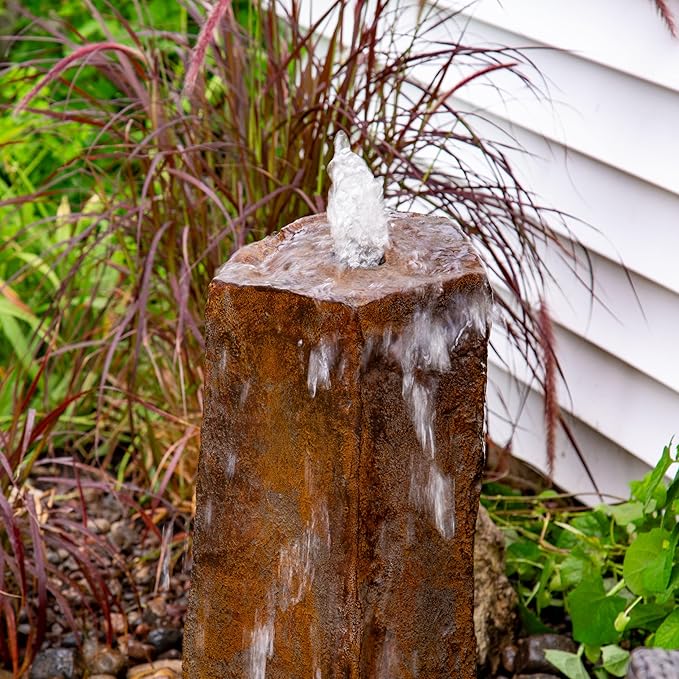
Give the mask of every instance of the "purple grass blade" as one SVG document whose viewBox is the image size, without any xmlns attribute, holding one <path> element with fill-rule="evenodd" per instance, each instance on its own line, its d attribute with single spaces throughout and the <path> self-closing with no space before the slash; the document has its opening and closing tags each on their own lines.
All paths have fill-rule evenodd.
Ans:
<svg viewBox="0 0 679 679">
<path fill-rule="evenodd" d="M 45 635 L 47 620 L 47 582 L 45 548 L 44 541 L 35 505 L 33 501 L 34 496 L 29 492 L 25 505 L 28 513 L 29 521 L 29 530 L 33 546 L 33 561 L 38 591 L 37 609 L 35 611 L 36 619 L 35 626 L 32 630 L 33 636 L 32 642 L 27 649 L 27 655 L 34 657 L 42 645 Z"/>
<path fill-rule="evenodd" d="M 23 112 L 31 101 L 43 87 L 53 82 L 60 74 L 74 63 L 85 57 L 104 51 L 117 51 L 133 57 L 142 62 L 145 62 L 145 57 L 140 51 L 136 49 L 123 44 L 112 42 L 104 42 L 100 43 L 94 43 L 82 46 L 69 55 L 63 58 L 56 63 L 21 100 L 15 109 L 15 115 Z"/>
<path fill-rule="evenodd" d="M 208 45 L 212 40 L 213 32 L 221 20 L 227 13 L 231 11 L 231 0 L 219 0 L 205 21 L 198 36 L 194 50 L 186 74 L 184 92 L 187 97 L 192 98 L 199 73 L 203 65 Z"/>
</svg>

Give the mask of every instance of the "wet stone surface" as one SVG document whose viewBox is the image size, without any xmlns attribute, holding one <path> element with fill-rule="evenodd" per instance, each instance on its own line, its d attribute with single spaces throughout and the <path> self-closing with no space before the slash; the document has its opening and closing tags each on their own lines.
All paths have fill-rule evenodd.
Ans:
<svg viewBox="0 0 679 679">
<path fill-rule="evenodd" d="M 625 679 L 676 679 L 679 675 L 679 650 L 669 650 L 658 648 L 637 648 L 632 652 L 628 669 Z"/>
<path fill-rule="evenodd" d="M 331 677 L 475 677 L 476 653 L 472 615 L 473 583 L 473 539 L 483 458 L 483 430 L 489 298 L 486 276 L 467 239 L 448 221 L 419 215 L 389 215 L 393 223 L 384 264 L 370 269 L 346 269 L 336 264 L 327 223 L 323 215 L 304 219 L 262 242 L 242 248 L 211 284 L 206 316 L 207 326 L 205 412 L 198 479 L 193 581 L 185 634 L 185 672 L 188 679 Z"/>
</svg>

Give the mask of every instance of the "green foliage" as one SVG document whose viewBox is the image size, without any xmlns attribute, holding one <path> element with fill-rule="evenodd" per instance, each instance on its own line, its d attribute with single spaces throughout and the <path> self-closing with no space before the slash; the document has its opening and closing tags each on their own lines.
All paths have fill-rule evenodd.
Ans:
<svg viewBox="0 0 679 679">
<path fill-rule="evenodd" d="M 555 667 L 570 679 L 590 679 L 582 661 L 581 655 L 558 650 L 549 649 L 545 651 L 545 658 Z"/>
<path fill-rule="evenodd" d="M 565 505 L 566 498 L 549 492 L 535 498 L 520 497 L 496 484 L 484 500 L 494 519 L 504 530 L 508 544 L 506 555 L 508 573 L 519 594 L 524 625 L 529 632 L 537 628 L 536 622 L 549 629 L 561 625 L 581 646 L 578 655 L 549 650 L 548 659 L 570 679 L 589 677 L 586 664 L 597 677 L 624 676 L 629 648 L 640 645 L 679 648 L 679 560 L 677 552 L 679 537 L 679 468 L 670 484 L 666 480 L 667 474 L 679 460 L 679 445 L 673 456 L 668 445 L 655 468 L 639 481 L 631 482 L 631 499 L 616 505 L 601 505 L 592 509 Z"/>
<path fill-rule="evenodd" d="M 619 596 L 612 596 L 606 591 L 601 574 L 597 573 L 581 580 L 577 586 L 567 594 L 566 601 L 567 609 L 570 613 L 574 639 L 589 646 L 599 646 L 618 641 L 620 635 L 614 626 L 616 618 L 625 608 L 626 603 L 625 599 Z"/>
</svg>

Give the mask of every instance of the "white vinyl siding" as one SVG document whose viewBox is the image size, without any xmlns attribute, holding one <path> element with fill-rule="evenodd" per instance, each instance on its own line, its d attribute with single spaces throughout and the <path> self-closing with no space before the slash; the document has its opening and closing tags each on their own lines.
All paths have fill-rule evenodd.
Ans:
<svg viewBox="0 0 679 679">
<path fill-rule="evenodd" d="M 560 386 L 559 399 L 601 491 L 625 497 L 628 482 L 656 462 L 663 447 L 679 429 L 679 213 L 679 45 L 656 14 L 652 3 L 641 0 L 570 0 L 480 0 L 464 9 L 458 23 L 465 26 L 465 43 L 523 47 L 541 74 L 526 70 L 538 87 L 549 92 L 550 101 L 541 100 L 510 78 L 493 74 L 493 82 L 502 89 L 502 96 L 484 81 L 465 88 L 456 102 L 461 109 L 480 113 L 518 140 L 530 156 L 511 155 L 527 187 L 536 193 L 540 203 L 573 215 L 583 222 L 571 221 L 572 235 L 554 223 L 566 238 L 575 235 L 586 248 L 592 264 L 598 301 L 594 301 L 558 258 L 547 253 L 546 261 L 557 282 L 548 288 L 548 300 L 554 319 L 557 344 L 568 387 Z M 541 395 L 533 389 L 519 361 L 513 371 L 519 382 L 512 382 L 502 362 L 491 356 L 489 375 L 489 432 L 501 445 L 513 435 L 513 453 L 545 469 Z M 583 469 L 564 436 L 559 436 L 555 481 L 572 491 L 592 490 Z M 505 359 L 513 353 L 497 330 L 492 337 Z M 518 425 L 513 427 L 506 421 L 518 417 Z M 450 7 L 462 5 L 448 0 Z"/>
</svg>

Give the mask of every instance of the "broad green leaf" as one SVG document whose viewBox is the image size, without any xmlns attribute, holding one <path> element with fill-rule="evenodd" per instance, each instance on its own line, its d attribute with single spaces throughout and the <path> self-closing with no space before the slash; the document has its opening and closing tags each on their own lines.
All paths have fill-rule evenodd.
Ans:
<svg viewBox="0 0 679 679">
<path fill-rule="evenodd" d="M 642 518 L 644 514 L 644 504 L 638 501 L 630 501 L 615 505 L 602 505 L 598 508 L 608 515 L 612 517 L 617 524 L 623 527 Z"/>
<path fill-rule="evenodd" d="M 540 569 L 542 560 L 542 553 L 535 543 L 527 541 L 519 541 L 511 544 L 507 547 L 506 556 L 507 571 L 509 575 L 516 573 L 522 576 L 531 573 L 535 573 L 536 569 Z"/>
<path fill-rule="evenodd" d="M 679 649 L 679 609 L 675 609 L 667 617 L 658 628 L 655 634 L 653 645 L 657 647 L 669 649 Z"/>
<path fill-rule="evenodd" d="M 546 625 L 543 621 L 521 602 L 519 602 L 519 613 L 522 625 L 525 630 L 528 634 L 534 634 L 551 633 L 555 631 Z"/>
<path fill-rule="evenodd" d="M 587 644 L 583 644 L 584 652 L 585 656 L 589 662 L 593 664 L 597 663 L 601 655 L 601 648 L 599 645 L 591 646 Z"/>
<path fill-rule="evenodd" d="M 624 677 L 627 671 L 627 667 L 629 660 L 630 653 L 616 645 L 607 645 L 602 648 L 602 663 L 605 670 L 617 677 Z"/>
<path fill-rule="evenodd" d="M 576 654 L 558 650 L 549 649 L 545 651 L 545 657 L 549 663 L 555 667 L 569 679 L 590 679 L 580 657 Z"/>
<path fill-rule="evenodd" d="M 585 535 L 592 537 L 608 537 L 610 531 L 609 522 L 603 513 L 595 510 L 574 517 L 570 522 L 571 526 L 579 530 Z"/>
<path fill-rule="evenodd" d="M 644 511 L 648 513 L 662 507 L 666 500 L 666 490 L 663 481 L 663 479 L 673 462 L 670 452 L 669 445 L 664 448 L 660 459 L 654 468 L 640 481 L 632 481 L 630 485 L 633 497 L 642 502 L 644 506 Z"/>
<path fill-rule="evenodd" d="M 619 596 L 607 596 L 600 573 L 583 580 L 566 598 L 567 607 L 571 617 L 573 628 L 573 636 L 576 641 L 593 646 L 597 646 L 618 641 L 621 635 L 615 628 L 614 624 L 617 616 L 626 606 L 626 600 Z"/>
<path fill-rule="evenodd" d="M 655 528 L 647 533 L 641 533 L 628 548 L 623 563 L 623 575 L 629 589 L 635 594 L 645 596 L 664 592 L 668 585 L 675 552 L 669 553 L 671 533 L 660 528 Z M 676 539 L 674 543 L 676 548 Z"/>
<path fill-rule="evenodd" d="M 663 516 L 662 527 L 670 531 L 677 522 L 676 518 L 677 510 L 676 512 L 677 499 L 679 496 L 679 469 L 678 469 L 672 482 L 667 489 L 665 509 Z"/>
<path fill-rule="evenodd" d="M 594 565 L 589 558 L 574 551 L 566 557 L 560 565 L 560 585 L 563 590 L 570 589 L 577 585 L 586 577 L 591 576 L 594 572 Z"/>
<path fill-rule="evenodd" d="M 633 608 L 630 614 L 630 622 L 628 626 L 629 629 L 643 629 L 649 631 L 653 631 L 657 629 L 662 620 L 664 620 L 674 608 L 673 603 L 668 603 L 664 605 L 660 605 L 656 603 L 641 603 Z"/>
</svg>

